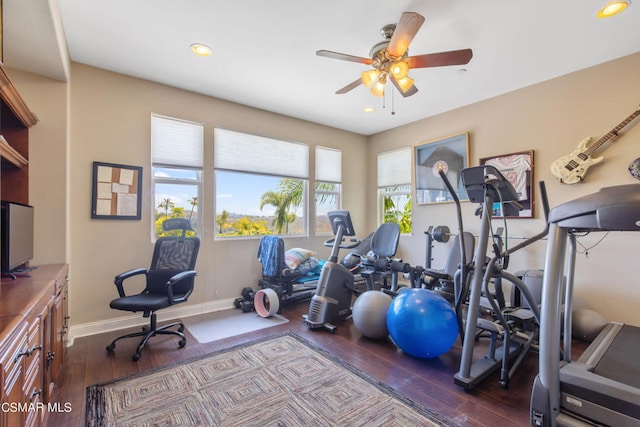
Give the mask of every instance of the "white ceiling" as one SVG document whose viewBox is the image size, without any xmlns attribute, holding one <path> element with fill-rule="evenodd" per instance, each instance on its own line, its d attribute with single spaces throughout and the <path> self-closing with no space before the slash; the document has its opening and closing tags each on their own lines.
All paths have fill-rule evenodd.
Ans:
<svg viewBox="0 0 640 427">
<path fill-rule="evenodd" d="M 595 12 L 608 0 L 430 0 L 334 0 L 312 1 L 288 0 L 189 0 L 50 0 L 46 1 L 4 0 L 4 65 L 10 67 L 65 81 L 68 74 L 66 59 L 160 83 L 366 135 L 370 135 L 568 73 L 640 51 L 640 3 L 631 5 L 623 14 L 604 20 L 595 19 Z M 384 105 L 363 86 L 338 96 L 333 92 L 358 78 L 367 65 L 315 56 L 319 48 L 367 58 L 372 46 L 381 40 L 380 27 L 397 21 L 404 10 L 421 13 L 427 20 L 410 45 L 410 55 L 471 48 L 475 54 L 468 65 L 411 70 L 410 74 L 420 91 L 409 99 L 387 92 Z M 193 41 L 208 44 L 214 53 L 208 58 L 195 57 L 188 47 Z M 376 107 L 375 113 L 363 113 L 365 105 Z"/>
</svg>

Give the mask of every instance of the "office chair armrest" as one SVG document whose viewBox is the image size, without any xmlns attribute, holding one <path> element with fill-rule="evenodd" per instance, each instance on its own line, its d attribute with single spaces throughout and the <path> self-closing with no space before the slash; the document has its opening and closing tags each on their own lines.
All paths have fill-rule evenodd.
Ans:
<svg viewBox="0 0 640 427">
<path fill-rule="evenodd" d="M 115 277 L 114 282 L 117 288 L 120 297 L 125 297 L 126 295 L 124 291 L 123 284 L 124 280 L 137 275 L 146 274 L 147 269 L 143 268 L 139 268 L 127 271 L 120 274 Z"/>
<path fill-rule="evenodd" d="M 178 298 L 174 297 L 173 290 L 173 286 L 178 283 L 185 279 L 194 278 L 198 273 L 194 270 L 188 270 L 180 272 L 174 275 L 166 282 L 167 286 L 167 292 L 169 299 L 171 305 L 185 301 L 189 296 L 191 294 L 191 290 Z"/>
</svg>

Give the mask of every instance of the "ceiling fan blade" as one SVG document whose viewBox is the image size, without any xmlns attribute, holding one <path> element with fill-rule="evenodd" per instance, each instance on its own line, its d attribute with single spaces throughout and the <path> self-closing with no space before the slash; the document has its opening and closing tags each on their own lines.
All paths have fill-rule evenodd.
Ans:
<svg viewBox="0 0 640 427">
<path fill-rule="evenodd" d="M 417 88 L 414 83 L 405 93 L 402 89 L 395 78 L 391 75 L 390 74 L 390 79 L 393 84 L 400 94 L 404 97 L 408 97 L 413 95 L 418 92 Z"/>
<path fill-rule="evenodd" d="M 471 60 L 473 53 L 471 49 L 463 49 L 461 50 L 451 51 L 407 57 L 407 61 L 410 68 L 419 68 L 434 67 L 466 64 Z"/>
<path fill-rule="evenodd" d="M 372 60 L 369 58 L 365 58 L 326 50 L 317 50 L 316 55 L 330 58 L 360 63 L 368 65 L 372 63 Z"/>
<path fill-rule="evenodd" d="M 335 92 L 335 94 L 344 94 L 354 89 L 359 86 L 362 82 L 361 78 L 358 78 L 358 79 L 349 84 Z"/>
<path fill-rule="evenodd" d="M 387 49 L 388 54 L 393 57 L 398 58 L 404 55 L 414 37 L 423 24 L 426 19 L 421 15 L 414 12 L 404 12 L 401 17 L 399 23 L 397 24 Z"/>
</svg>

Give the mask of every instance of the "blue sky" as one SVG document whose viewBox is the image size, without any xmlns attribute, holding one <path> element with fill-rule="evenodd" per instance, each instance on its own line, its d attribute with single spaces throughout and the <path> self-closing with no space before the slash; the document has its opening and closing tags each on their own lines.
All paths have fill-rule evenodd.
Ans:
<svg viewBox="0 0 640 427">
<path fill-rule="evenodd" d="M 216 185 L 218 190 L 216 194 L 216 215 L 224 210 L 233 213 L 260 216 L 270 216 L 274 214 L 274 207 L 267 205 L 260 211 L 259 204 L 262 195 L 266 192 L 272 190 L 278 190 L 281 177 L 275 177 L 223 171 L 216 171 Z M 187 201 L 198 194 L 196 185 L 182 184 L 156 184 L 155 204 L 156 208 L 165 198 L 170 198 L 174 205 L 188 210 L 192 207 Z M 162 168 L 155 168 L 155 176 L 161 176 L 177 178 L 184 180 L 195 179 L 196 171 Z M 298 208 L 297 215 L 302 216 L 302 208 Z"/>
<path fill-rule="evenodd" d="M 261 196 L 266 192 L 272 190 L 277 190 L 279 182 L 283 178 L 260 175 L 255 175 L 230 172 L 224 172 L 218 171 L 216 174 L 216 186 L 218 190 L 216 197 L 216 213 L 220 213 L 224 210 L 231 213 L 240 213 L 259 216 L 266 216 L 273 215 L 274 211 L 274 207 L 267 205 L 261 210 L 258 209 Z"/>
</svg>

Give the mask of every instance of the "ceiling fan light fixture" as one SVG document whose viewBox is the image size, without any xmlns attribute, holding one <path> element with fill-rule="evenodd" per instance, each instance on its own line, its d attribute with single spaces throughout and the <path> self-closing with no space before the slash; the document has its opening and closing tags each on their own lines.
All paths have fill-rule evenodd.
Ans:
<svg viewBox="0 0 640 427">
<path fill-rule="evenodd" d="M 194 43 L 190 45 L 192 52 L 198 56 L 202 56 L 203 57 L 209 56 L 212 52 L 211 48 L 204 44 L 200 43 Z"/>
<path fill-rule="evenodd" d="M 411 78 L 407 76 L 403 77 L 405 78 L 399 79 L 398 78 L 397 83 L 403 93 L 405 93 L 412 87 L 414 83 L 414 79 Z"/>
<path fill-rule="evenodd" d="M 629 5 L 631 1 L 612 1 L 599 10 L 596 15 L 599 18 L 605 18 L 613 16 L 621 12 L 626 9 Z"/>
<path fill-rule="evenodd" d="M 362 72 L 361 77 L 362 83 L 367 87 L 372 87 L 374 83 L 376 83 L 379 79 L 380 75 L 380 71 L 376 69 L 366 71 Z"/>
<path fill-rule="evenodd" d="M 406 61 L 397 61 L 392 64 L 390 69 L 391 73 L 396 79 L 396 80 L 400 80 L 406 78 L 408 74 L 409 70 L 409 67 Z"/>
<path fill-rule="evenodd" d="M 371 87 L 371 92 L 374 96 L 379 97 L 384 97 L 385 81 L 382 79 L 377 82 Z"/>
</svg>

